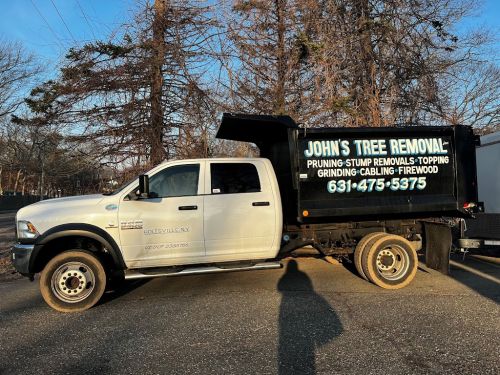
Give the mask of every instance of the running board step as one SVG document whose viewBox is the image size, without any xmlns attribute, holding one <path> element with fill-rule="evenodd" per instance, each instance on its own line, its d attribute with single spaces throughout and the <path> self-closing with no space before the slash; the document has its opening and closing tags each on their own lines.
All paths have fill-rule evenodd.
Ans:
<svg viewBox="0 0 500 375">
<path fill-rule="evenodd" d="M 191 275 L 239 271 L 258 270 L 275 269 L 282 268 L 282 264 L 279 262 L 262 262 L 246 266 L 226 267 L 225 269 L 223 265 L 219 267 L 215 266 L 207 266 L 179 268 L 174 269 L 164 268 L 163 270 L 157 268 L 153 270 L 144 269 L 138 270 L 125 270 L 125 279 L 128 280 L 172 276 Z"/>
</svg>

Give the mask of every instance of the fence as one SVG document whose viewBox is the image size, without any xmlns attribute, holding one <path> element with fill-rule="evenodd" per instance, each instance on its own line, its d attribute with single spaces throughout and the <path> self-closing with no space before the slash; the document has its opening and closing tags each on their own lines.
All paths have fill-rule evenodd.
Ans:
<svg viewBox="0 0 500 375">
<path fill-rule="evenodd" d="M 18 195 L 14 196 L 0 196 L 0 211 L 5 211 L 16 210 L 28 205 L 36 202 L 40 200 L 39 196 L 25 195 Z"/>
</svg>

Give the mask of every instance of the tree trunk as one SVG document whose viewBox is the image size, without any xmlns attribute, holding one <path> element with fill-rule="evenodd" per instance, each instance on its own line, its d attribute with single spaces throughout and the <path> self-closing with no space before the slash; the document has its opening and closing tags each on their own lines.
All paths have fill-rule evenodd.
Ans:
<svg viewBox="0 0 500 375">
<path fill-rule="evenodd" d="M 14 187 L 14 193 L 17 193 L 17 190 L 20 177 L 22 171 L 20 170 L 22 169 L 19 169 L 16 176 Z"/>
<path fill-rule="evenodd" d="M 41 159 L 41 169 L 39 187 L 39 199 L 41 202 L 44 198 L 43 190 L 44 184 L 44 162 L 42 157 Z"/>
<path fill-rule="evenodd" d="M 150 158 L 151 164 L 159 164 L 165 159 L 166 155 L 163 143 L 164 120 L 162 104 L 163 83 L 164 82 L 162 69 L 166 52 L 166 47 L 164 37 L 166 6 L 166 0 L 155 0 L 154 7 L 155 11 L 155 15 L 152 26 L 153 30 L 153 39 L 152 44 L 154 53 L 152 63 L 151 92 L 150 98 L 151 102 L 151 108 L 149 136 Z"/>
<path fill-rule="evenodd" d="M 6 188 L 8 192 L 10 188 L 11 190 L 12 184 L 12 175 L 11 171 L 8 171 L 8 177 L 6 187 Z"/>
<path fill-rule="evenodd" d="M 21 184 L 22 186 L 21 194 L 23 197 L 25 193 L 26 181 L 26 176 L 24 173 L 23 176 Z"/>
<path fill-rule="evenodd" d="M 362 86 L 357 89 L 360 91 L 359 104 L 362 125 L 379 127 L 382 123 L 380 108 L 379 94 L 377 84 L 377 68 L 375 62 L 375 55 L 372 43 L 372 29 L 370 14 L 370 7 L 369 0 L 355 0 L 356 17 L 358 25 L 360 49 L 360 58 L 361 68 L 359 72 L 358 84 Z"/>
<path fill-rule="evenodd" d="M 286 0 L 275 0 L 277 23 L 277 72 L 276 95 L 275 110 L 273 111 L 277 114 L 285 114 L 285 87 L 286 71 L 287 67 L 286 58 L 285 33 L 286 32 L 285 15 Z"/>
</svg>

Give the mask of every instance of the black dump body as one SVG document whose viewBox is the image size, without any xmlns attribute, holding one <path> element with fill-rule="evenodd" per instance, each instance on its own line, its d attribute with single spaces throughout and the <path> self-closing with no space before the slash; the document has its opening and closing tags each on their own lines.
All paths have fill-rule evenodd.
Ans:
<svg viewBox="0 0 500 375">
<path fill-rule="evenodd" d="M 475 147 L 479 140 L 468 126 L 442 127 L 438 126 L 428 127 L 415 126 L 382 128 L 300 128 L 289 116 L 261 116 L 224 114 L 217 138 L 255 143 L 259 147 L 261 156 L 270 159 L 277 176 L 282 198 L 285 224 L 318 223 L 414 218 L 449 217 L 466 217 L 471 214 L 464 208 L 464 203 L 478 201 L 477 193 Z"/>
</svg>

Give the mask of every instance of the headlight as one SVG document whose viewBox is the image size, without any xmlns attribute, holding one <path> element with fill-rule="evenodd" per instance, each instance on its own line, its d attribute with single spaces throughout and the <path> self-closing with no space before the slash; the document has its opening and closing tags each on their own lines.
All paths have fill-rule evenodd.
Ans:
<svg viewBox="0 0 500 375">
<path fill-rule="evenodd" d="M 24 221 L 22 220 L 17 222 L 17 237 L 20 239 L 29 239 L 36 238 L 39 234 L 38 232 L 32 223 L 28 221 Z"/>
</svg>

